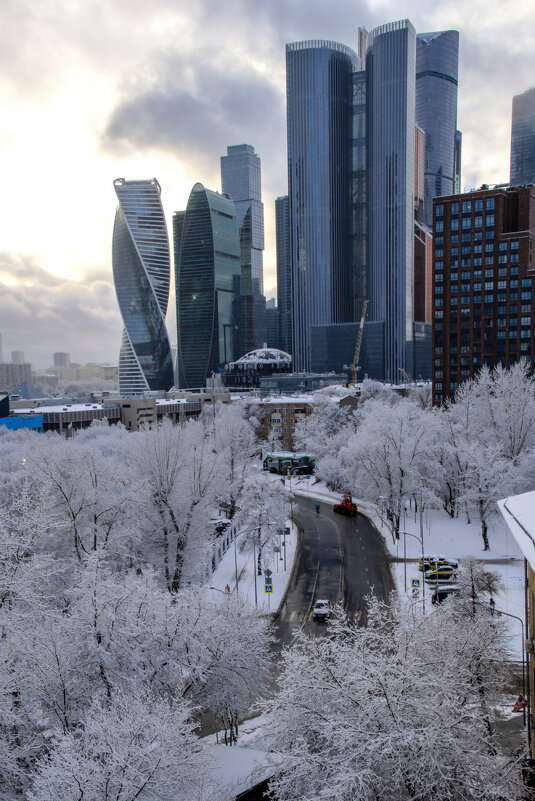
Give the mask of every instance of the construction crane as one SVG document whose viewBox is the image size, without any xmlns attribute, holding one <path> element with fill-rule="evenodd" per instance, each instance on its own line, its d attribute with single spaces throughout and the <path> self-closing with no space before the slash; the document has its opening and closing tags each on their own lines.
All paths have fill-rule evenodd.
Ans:
<svg viewBox="0 0 535 801">
<path fill-rule="evenodd" d="M 368 298 L 363 301 L 362 313 L 358 332 L 356 342 L 354 355 L 352 363 L 344 368 L 345 369 L 351 370 L 351 380 L 353 384 L 357 382 L 357 373 L 363 334 L 365 320 L 368 302 Z"/>
</svg>

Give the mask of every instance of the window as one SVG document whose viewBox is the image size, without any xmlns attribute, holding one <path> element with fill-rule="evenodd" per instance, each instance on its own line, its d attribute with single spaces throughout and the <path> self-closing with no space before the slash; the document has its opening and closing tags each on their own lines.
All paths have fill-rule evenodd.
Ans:
<svg viewBox="0 0 535 801">
<path fill-rule="evenodd" d="M 434 228 L 435 232 L 443 232 L 444 228 L 444 225 L 443 220 L 436 220 L 435 222 L 435 226 Z"/>
<path fill-rule="evenodd" d="M 494 243 L 492 242 L 487 242 L 485 245 L 485 252 L 488 253 L 493 253 L 494 251 Z"/>
<path fill-rule="evenodd" d="M 510 291 L 509 296 L 510 301 L 517 301 L 518 299 L 518 292 L 516 291 Z M 529 298 L 521 298 L 526 300 L 531 297 L 531 293 L 527 293 L 529 296 Z"/>
<path fill-rule="evenodd" d="M 507 242 L 505 241 L 500 241 L 498 247 L 500 251 L 507 251 Z"/>
<path fill-rule="evenodd" d="M 470 303 L 470 296 L 462 296 L 461 299 L 461 303 L 465 305 Z"/>
<path fill-rule="evenodd" d="M 487 211 L 496 209 L 495 208 L 495 199 L 492 197 L 486 199 L 486 209 Z"/>
<path fill-rule="evenodd" d="M 458 292 L 458 283 L 451 283 L 450 286 L 450 291 L 451 293 L 455 293 Z"/>
<path fill-rule="evenodd" d="M 436 382 L 435 385 L 435 389 L 438 390 L 442 390 L 442 382 Z M 439 395 L 436 396 L 437 401 L 441 400 L 441 396 Z"/>
<path fill-rule="evenodd" d="M 435 206 L 435 217 L 442 217 L 444 214 L 444 208 L 442 204 L 438 204 L 436 205 Z"/>
<path fill-rule="evenodd" d="M 477 228 L 481 228 L 482 226 L 482 216 L 476 216 L 474 219 L 474 227 Z"/>
<path fill-rule="evenodd" d="M 462 206 L 462 214 L 471 212 L 472 204 L 473 203 L 469 200 L 467 201 L 463 201 Z"/>
<path fill-rule="evenodd" d="M 513 276 L 518 276 L 518 267 L 515 266 L 510 268 L 510 275 Z"/>
<path fill-rule="evenodd" d="M 443 245 L 444 237 L 442 236 L 438 236 L 434 238 L 435 245 Z"/>
<path fill-rule="evenodd" d="M 486 291 L 488 290 L 492 290 L 494 287 L 494 282 L 492 281 L 486 281 L 484 287 Z"/>
<path fill-rule="evenodd" d="M 474 270 L 473 273 L 473 278 L 481 278 L 481 274 L 482 274 L 481 270 Z"/>
<path fill-rule="evenodd" d="M 450 268 L 452 269 L 456 269 L 458 266 L 458 259 L 456 258 L 452 258 L 450 262 Z"/>
<path fill-rule="evenodd" d="M 506 264 L 508 259 L 507 258 L 507 254 L 500 254 L 498 258 L 498 263 L 501 264 Z"/>
<path fill-rule="evenodd" d="M 441 285 L 436 285 L 434 291 L 435 295 L 439 295 L 443 294 L 443 286 Z"/>
<path fill-rule="evenodd" d="M 494 259 L 493 256 L 486 256 L 485 259 L 485 264 L 488 265 L 492 264 L 494 263 Z"/>
<path fill-rule="evenodd" d="M 519 246 L 519 241 L 517 240 L 511 240 L 510 243 L 510 249 L 513 250 L 518 250 Z"/>
<path fill-rule="evenodd" d="M 442 378 L 443 376 L 443 371 L 441 370 L 436 370 L 434 376 L 435 374 L 435 378 Z"/>
<path fill-rule="evenodd" d="M 435 305 L 438 306 L 442 306 L 443 304 L 443 298 L 441 297 L 436 297 L 435 300 Z"/>
<path fill-rule="evenodd" d="M 481 242 L 482 240 L 482 232 L 475 232 L 473 236 L 474 242 Z"/>
<path fill-rule="evenodd" d="M 452 234 L 450 237 L 450 243 L 452 243 L 453 244 L 458 242 L 458 235 L 456 234 Z"/>
<path fill-rule="evenodd" d="M 435 248 L 435 256 L 436 258 L 440 258 L 443 257 L 444 253 L 444 252 L 443 248 Z"/>
<path fill-rule="evenodd" d="M 527 329 L 521 329 L 521 334 L 520 332 L 521 339 L 529 339 L 530 337 L 531 332 L 529 328 Z"/>
<path fill-rule="evenodd" d="M 443 261 L 436 261 L 434 266 L 436 271 L 442 271 L 443 269 Z"/>
<path fill-rule="evenodd" d="M 457 256 L 458 254 L 458 247 L 456 246 L 450 248 L 450 256 Z"/>
<path fill-rule="evenodd" d="M 499 303 L 504 303 L 506 300 L 506 292 L 498 292 L 497 295 L 497 299 Z"/>
<path fill-rule="evenodd" d="M 435 310 L 434 315 L 435 319 L 442 319 L 443 317 L 443 311 L 441 310 Z"/>
<path fill-rule="evenodd" d="M 509 281 L 509 287 L 512 289 L 517 289 L 518 287 L 518 279 L 513 279 Z"/>
<path fill-rule="evenodd" d="M 453 202 L 450 207 L 452 216 L 453 215 L 456 214 L 458 214 L 459 210 L 459 203 L 457 202 Z"/>
<path fill-rule="evenodd" d="M 485 233 L 486 240 L 494 240 L 494 230 L 490 229 L 487 229 Z"/>
<path fill-rule="evenodd" d="M 464 271 L 462 272 L 461 273 L 461 279 L 464 280 L 469 280 L 471 275 L 470 271 Z"/>
<path fill-rule="evenodd" d="M 497 283 L 497 288 L 500 289 L 506 289 L 507 285 L 507 282 L 503 280 L 499 280 Z"/>
<path fill-rule="evenodd" d="M 470 267 L 471 265 L 471 259 L 469 258 L 462 258 L 461 261 L 461 266 L 464 267 Z"/>
<path fill-rule="evenodd" d="M 444 277 L 443 273 L 439 273 L 435 275 L 435 282 L 437 282 L 438 283 L 443 281 Z"/>
<path fill-rule="evenodd" d="M 521 307 L 521 313 L 530 313 L 531 311 L 531 304 L 522 304 Z M 512 309 L 511 307 L 511 311 L 512 313 Z"/>
<path fill-rule="evenodd" d="M 474 294 L 473 299 L 473 304 L 475 305 L 479 305 L 481 302 L 481 294 Z"/>
<path fill-rule="evenodd" d="M 473 262 L 474 266 L 481 266 L 482 262 L 482 258 L 480 257 L 474 257 Z"/>
<path fill-rule="evenodd" d="M 471 288 L 471 284 L 469 283 L 461 283 L 461 292 L 470 292 Z"/>
<path fill-rule="evenodd" d="M 457 218 L 453 218 L 452 220 L 451 218 L 451 223 L 450 227 L 452 231 L 457 231 L 459 227 Z"/>
<path fill-rule="evenodd" d="M 470 229 L 472 225 L 471 217 L 467 217 L 462 219 L 462 228 L 463 230 Z"/>
<path fill-rule="evenodd" d="M 523 278 L 521 281 L 521 285 L 522 289 L 527 288 L 531 288 L 531 279 L 529 278 Z M 518 285 L 518 282 L 516 282 L 516 285 Z"/>
<path fill-rule="evenodd" d="M 504 331 L 498 331 L 497 333 L 497 337 L 498 339 L 505 340 L 506 338 L 506 332 Z"/>
<path fill-rule="evenodd" d="M 464 245 L 466 246 L 462 246 L 461 251 L 462 255 L 470 255 L 471 253 L 471 247 L 468 245 Z"/>
<path fill-rule="evenodd" d="M 450 300 L 450 305 L 453 306 L 457 306 L 458 302 L 458 298 L 456 297 L 451 297 Z"/>
<path fill-rule="evenodd" d="M 522 317 L 521 320 L 521 324 L 522 326 L 527 325 L 527 326 L 531 325 L 531 317 Z"/>
<path fill-rule="evenodd" d="M 518 253 L 511 253 L 510 256 L 510 261 L 513 262 L 518 262 Z"/>
<path fill-rule="evenodd" d="M 491 293 L 490 295 L 485 295 L 484 298 L 484 302 L 488 304 L 490 303 L 491 304 L 493 303 L 494 297 Z"/>
<path fill-rule="evenodd" d="M 477 211 L 482 211 L 483 206 L 483 202 L 482 199 L 476 199 L 474 203 L 474 209 L 477 213 Z"/>
</svg>

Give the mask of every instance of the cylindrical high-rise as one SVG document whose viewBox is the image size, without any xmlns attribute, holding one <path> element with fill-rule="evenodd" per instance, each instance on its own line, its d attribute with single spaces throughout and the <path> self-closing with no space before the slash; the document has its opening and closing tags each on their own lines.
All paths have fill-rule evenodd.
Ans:
<svg viewBox="0 0 535 801">
<path fill-rule="evenodd" d="M 170 346 L 165 325 L 170 281 L 170 261 L 168 237 L 160 195 L 161 189 L 157 179 L 133 181 L 118 179 L 113 182 L 119 203 L 116 214 L 113 235 L 112 256 L 115 290 L 124 325 L 119 361 L 119 387 L 121 394 L 142 394 L 147 391 L 168 390 L 173 384 L 173 372 Z"/>
<path fill-rule="evenodd" d="M 351 49 L 339 43 L 321 40 L 291 43 L 286 46 L 288 166 L 291 262 L 292 270 L 293 344 L 294 370 L 309 371 L 311 364 L 311 326 L 350 321 L 352 312 L 350 198 L 352 115 L 352 73 L 360 67 L 359 59 Z"/>
<path fill-rule="evenodd" d="M 413 234 L 414 218 L 413 203 L 414 181 L 415 94 L 416 32 L 409 19 L 387 24 L 373 30 L 369 36 L 366 62 L 368 115 L 367 122 L 368 162 L 368 265 L 369 319 L 383 324 L 382 349 L 384 357 L 384 379 L 396 383 L 400 378 L 400 368 L 412 375 L 414 354 L 413 341 L 413 298 Z"/>
<path fill-rule="evenodd" d="M 237 349 L 240 291 L 240 243 L 235 205 L 229 197 L 207 189 L 198 182 L 192 189 L 185 212 L 176 212 L 173 219 L 174 236 L 178 356 L 177 374 L 180 388 L 202 388 L 213 372 L 218 372 L 228 363 L 235 361 L 239 355 Z"/>
<path fill-rule="evenodd" d="M 418 125 L 425 131 L 424 206 L 425 224 L 432 229 L 433 223 L 433 198 L 444 195 L 452 195 L 455 191 L 455 150 L 456 144 L 459 35 L 457 30 L 418 34 L 417 39 L 416 70 L 416 117 Z"/>
</svg>

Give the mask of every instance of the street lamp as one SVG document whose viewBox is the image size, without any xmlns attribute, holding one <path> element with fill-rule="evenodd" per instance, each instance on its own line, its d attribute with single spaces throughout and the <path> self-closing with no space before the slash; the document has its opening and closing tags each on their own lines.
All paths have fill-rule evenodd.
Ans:
<svg viewBox="0 0 535 801">
<path fill-rule="evenodd" d="M 515 619 L 520 622 L 521 626 L 522 648 L 521 647 L 522 663 L 522 693 L 524 698 L 526 698 L 526 672 L 524 638 L 524 621 L 518 616 L 499 610 L 495 610 L 496 616 L 506 616 Z M 524 706 L 523 711 L 523 724 L 526 725 L 526 710 Z M 494 613 L 491 609 L 491 614 Z"/>
<path fill-rule="evenodd" d="M 418 536 L 409 532 L 403 532 L 404 550 L 404 591 L 406 592 L 407 588 L 406 575 L 406 535 L 410 536 L 414 538 L 419 542 L 421 546 L 422 562 L 422 569 L 424 566 L 424 546 L 423 531 L 421 528 L 421 537 Z M 422 584 L 423 600 L 423 611 L 425 614 L 425 576 L 423 576 Z"/>
</svg>

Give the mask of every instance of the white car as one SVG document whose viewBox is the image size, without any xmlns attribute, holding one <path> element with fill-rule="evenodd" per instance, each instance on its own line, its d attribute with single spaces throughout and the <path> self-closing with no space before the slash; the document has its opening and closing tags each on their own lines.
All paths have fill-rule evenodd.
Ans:
<svg viewBox="0 0 535 801">
<path fill-rule="evenodd" d="M 329 600 L 325 599 L 317 600 L 313 608 L 312 615 L 313 618 L 320 618 L 327 619 L 331 614 L 331 604 Z"/>
</svg>

